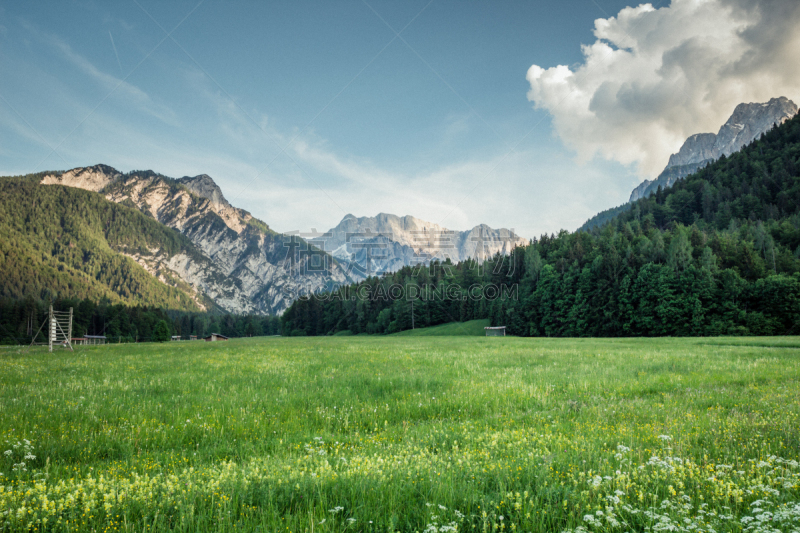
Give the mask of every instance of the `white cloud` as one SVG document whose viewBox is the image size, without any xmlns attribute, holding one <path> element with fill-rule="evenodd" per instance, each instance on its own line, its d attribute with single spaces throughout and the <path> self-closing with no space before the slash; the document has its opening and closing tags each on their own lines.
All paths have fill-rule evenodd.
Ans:
<svg viewBox="0 0 800 533">
<path fill-rule="evenodd" d="M 670 154 L 676 152 L 688 135 L 703 132 L 716 132 L 740 102 L 762 102 L 781 95 L 795 100 L 800 94 L 800 70 L 795 66 L 800 52 L 800 2 L 793 0 L 673 0 L 670 6 L 656 9 L 650 4 L 624 9 L 615 17 L 595 20 L 595 43 L 582 47 L 585 61 L 574 69 L 561 65 L 546 69 L 536 65 L 530 67 L 526 75 L 531 87 L 527 98 L 551 114 L 556 134 L 585 161 L 596 155 L 628 165 L 634 164 L 642 177 L 654 177 L 664 168 Z"/>
</svg>

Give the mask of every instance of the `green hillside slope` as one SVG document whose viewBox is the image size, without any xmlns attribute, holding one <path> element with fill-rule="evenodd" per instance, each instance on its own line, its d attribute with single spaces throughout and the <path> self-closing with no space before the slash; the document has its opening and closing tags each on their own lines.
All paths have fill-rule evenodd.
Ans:
<svg viewBox="0 0 800 533">
<path fill-rule="evenodd" d="M 631 209 L 632 205 L 627 203 L 616 207 L 605 210 L 595 215 L 588 220 L 580 227 L 575 231 L 588 231 L 594 228 L 602 226 L 619 215 Z"/>
<path fill-rule="evenodd" d="M 157 249 L 170 255 L 182 251 L 192 253 L 192 244 L 177 232 L 147 217 L 137 210 L 108 201 L 98 194 L 78 189 L 52 185 L 42 186 L 27 178 L 1 178 L 0 186 L 0 297 L 14 298 L 58 296 L 94 300 L 107 299 L 114 303 L 157 306 L 169 309 L 201 310 L 201 306 L 195 301 L 192 288 L 179 280 L 167 280 L 170 284 L 159 281 L 134 261 L 121 253 L 137 254 Z"/>
<path fill-rule="evenodd" d="M 490 325 L 488 319 L 479 319 L 465 322 L 454 322 L 423 328 L 408 330 L 393 334 L 395 336 L 485 336 L 485 332 L 484 328 Z"/>
</svg>

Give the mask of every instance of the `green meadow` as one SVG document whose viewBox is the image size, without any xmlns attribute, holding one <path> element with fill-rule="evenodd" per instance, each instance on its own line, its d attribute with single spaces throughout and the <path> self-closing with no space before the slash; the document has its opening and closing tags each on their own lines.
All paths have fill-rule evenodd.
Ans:
<svg viewBox="0 0 800 533">
<path fill-rule="evenodd" d="M 598 532 L 603 531 L 788 532 L 800 529 L 800 338 L 584 339 L 536 339 L 417 335 L 385 337 L 257 338 L 215 343 L 192 342 L 85 347 L 49 354 L 40 349 L 0 348 L 0 531 L 228 531 L 297 532 L 355 531 Z"/>
</svg>

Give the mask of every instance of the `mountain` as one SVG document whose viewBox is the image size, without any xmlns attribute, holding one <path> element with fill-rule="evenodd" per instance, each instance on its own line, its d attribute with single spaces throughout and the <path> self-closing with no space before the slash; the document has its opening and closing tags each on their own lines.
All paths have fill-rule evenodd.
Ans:
<svg viewBox="0 0 800 533">
<path fill-rule="evenodd" d="M 655 180 L 645 180 L 632 191 L 629 202 L 654 194 L 659 186 L 664 189 L 722 156 L 730 156 L 774 127 L 783 123 L 797 114 L 799 107 L 786 97 L 772 98 L 768 103 L 743 103 L 738 105 L 729 119 L 720 129 L 717 134 L 709 133 L 701 133 L 690 136 L 684 143 L 678 152 L 670 156 L 667 166 Z"/>
<path fill-rule="evenodd" d="M 328 298 L 299 298 L 281 317 L 283 331 L 296 335 L 330 335 L 342 332 L 382 334 L 439 324 L 489 318 L 492 326 L 506 326 L 506 333 L 519 336 L 584 337 L 763 335 L 800 335 L 800 114 L 731 155 L 722 157 L 668 188 L 628 205 L 627 209 L 609 216 L 602 230 L 543 235 L 499 261 L 488 260 L 480 269 L 469 261 L 438 270 L 406 268 L 385 277 L 374 277 L 340 290 Z M 376 295 L 369 302 L 359 301 L 359 295 Z"/>
<path fill-rule="evenodd" d="M 768 103 L 743 103 L 738 105 L 729 119 L 720 129 L 718 133 L 702 133 L 693 135 L 688 138 L 677 153 L 670 156 L 667 166 L 655 180 L 645 180 L 632 191 L 628 203 L 606 210 L 589 219 L 577 231 L 585 231 L 601 226 L 614 217 L 629 210 L 632 203 L 655 193 L 659 187 L 665 189 L 723 156 L 730 156 L 777 125 L 782 124 L 796 115 L 799 107 L 785 97 L 772 98 Z"/>
<path fill-rule="evenodd" d="M 523 239 L 506 229 L 493 229 L 485 225 L 479 225 L 467 231 L 456 231 L 410 216 L 399 217 L 391 214 L 381 213 L 374 217 L 357 217 L 347 214 L 338 225 L 311 242 L 343 262 L 349 262 L 351 277 L 361 279 L 368 275 L 386 272 L 394 272 L 405 266 L 424 264 L 436 259 L 456 262 L 471 258 L 481 261 L 498 253 L 507 255 L 517 246 L 527 244 L 527 240 Z"/>
<path fill-rule="evenodd" d="M 343 269 L 330 257 L 297 238 L 276 233 L 264 223 L 243 210 L 230 205 L 213 179 L 206 175 L 174 179 L 149 171 L 136 171 L 124 174 L 104 164 L 62 172 L 45 173 L 39 184 L 46 186 L 56 185 L 83 189 L 98 193 L 108 200 L 137 210 L 186 237 L 193 246 L 193 254 L 165 250 L 157 246 L 133 251 L 118 250 L 155 276 L 172 276 L 187 284 L 225 311 L 236 313 L 276 314 L 281 312 L 299 295 L 330 288 L 348 280 Z"/>
</svg>

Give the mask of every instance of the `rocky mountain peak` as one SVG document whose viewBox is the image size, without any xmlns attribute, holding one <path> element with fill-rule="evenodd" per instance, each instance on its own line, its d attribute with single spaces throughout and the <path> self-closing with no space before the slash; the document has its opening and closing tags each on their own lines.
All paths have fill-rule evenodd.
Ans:
<svg viewBox="0 0 800 533">
<path fill-rule="evenodd" d="M 200 197 L 206 198 L 214 204 L 218 206 L 231 207 L 229 203 L 225 198 L 220 188 L 210 176 L 205 174 L 192 177 L 186 176 L 176 180 L 185 186 L 196 195 Z"/>
<path fill-rule="evenodd" d="M 720 129 L 716 136 L 712 156 L 715 160 L 723 155 L 728 156 L 736 152 L 767 131 L 793 117 L 798 112 L 798 107 L 790 100 L 785 97 L 773 98 L 766 103 L 744 103 L 737 106 L 729 119 Z"/>
<path fill-rule="evenodd" d="M 88 190 L 98 192 L 113 183 L 121 179 L 123 175 L 115 169 L 107 165 L 100 164 L 88 167 L 78 167 L 62 173 L 56 173 L 45 175 L 41 182 L 42 184 L 47 185 L 55 184 Z"/>
<path fill-rule="evenodd" d="M 717 134 L 709 133 L 696 134 L 689 137 L 684 143 L 678 153 L 672 155 L 665 170 L 671 167 L 708 162 L 717 159 L 723 155 L 730 156 L 776 125 L 781 124 L 795 115 L 798 109 L 794 102 L 785 97 L 773 98 L 765 103 L 744 103 L 737 105 L 729 119 L 722 125 Z"/>
<path fill-rule="evenodd" d="M 192 177 L 186 176 L 179 179 L 177 181 L 198 197 L 208 199 L 210 203 L 210 208 L 218 215 L 222 218 L 226 225 L 238 233 L 242 231 L 246 226 L 247 222 L 251 217 L 249 213 L 241 209 L 233 207 L 225 198 L 221 189 L 209 175 L 205 174 Z"/>
<path fill-rule="evenodd" d="M 694 163 L 714 158 L 714 147 L 717 139 L 717 135 L 710 133 L 695 134 L 689 137 L 680 148 L 679 152 L 671 155 L 668 164 L 666 168 Z"/>
<path fill-rule="evenodd" d="M 646 180 L 634 189 L 630 197 L 629 203 L 655 193 L 659 186 L 666 188 L 671 186 L 677 181 L 724 155 L 728 156 L 736 152 L 774 127 L 795 116 L 798 111 L 797 105 L 786 97 L 776 97 L 765 103 L 742 103 L 737 105 L 730 117 L 717 133 L 701 133 L 692 135 L 686 140 L 677 153 L 671 155 L 664 171 L 654 180 Z"/>
</svg>

